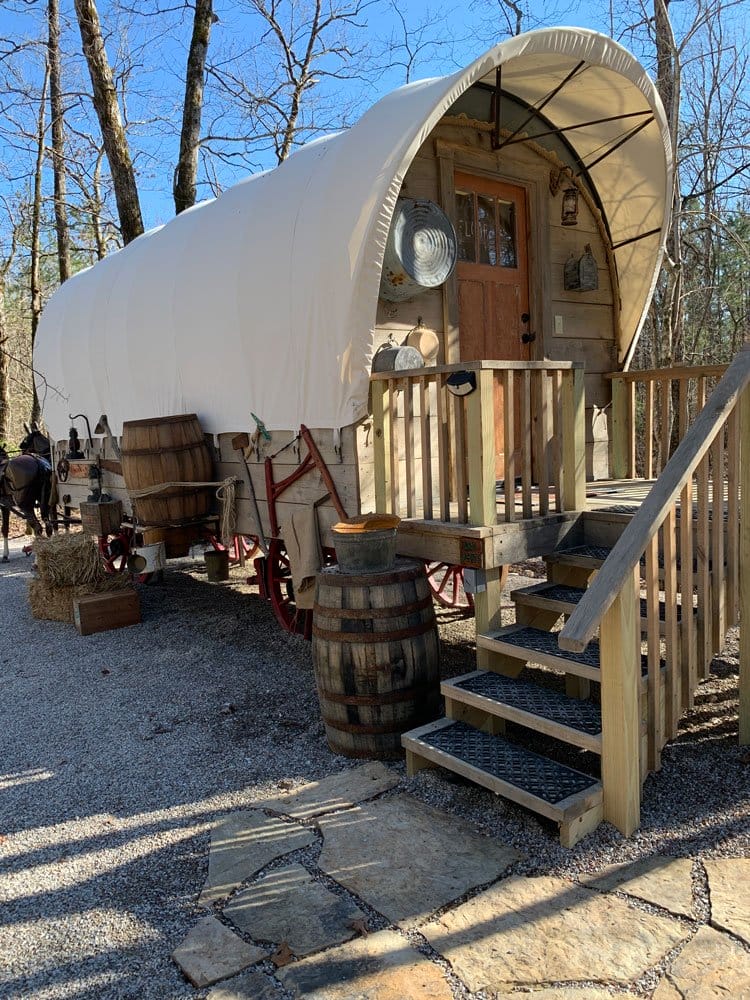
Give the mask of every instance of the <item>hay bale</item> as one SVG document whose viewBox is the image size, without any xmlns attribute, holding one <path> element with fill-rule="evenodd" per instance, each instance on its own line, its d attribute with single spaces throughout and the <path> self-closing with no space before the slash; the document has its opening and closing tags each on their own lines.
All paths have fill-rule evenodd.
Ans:
<svg viewBox="0 0 750 1000">
<path fill-rule="evenodd" d="M 33 547 L 40 579 L 51 587 L 62 587 L 92 585 L 103 579 L 106 575 L 96 543 L 93 539 L 82 533 L 71 534 L 60 533 L 48 538 L 36 538 Z"/>
<path fill-rule="evenodd" d="M 76 588 L 72 586 L 54 587 L 42 580 L 35 580 L 29 582 L 28 592 L 31 611 L 34 618 L 38 619 L 73 623 L 73 592 Z"/>
<path fill-rule="evenodd" d="M 102 577 L 91 583 L 80 585 L 52 586 L 42 579 L 30 580 L 28 591 L 30 605 L 33 617 L 40 620 L 60 621 L 71 624 L 74 622 L 73 603 L 75 599 L 97 593 L 109 592 L 126 588 L 130 586 L 129 580 L 125 574 L 116 574 Z"/>
</svg>

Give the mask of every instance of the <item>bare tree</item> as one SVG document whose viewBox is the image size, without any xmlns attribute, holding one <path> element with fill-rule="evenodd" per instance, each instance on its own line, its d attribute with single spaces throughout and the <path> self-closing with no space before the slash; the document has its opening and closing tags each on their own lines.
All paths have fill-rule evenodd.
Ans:
<svg viewBox="0 0 750 1000">
<path fill-rule="evenodd" d="M 17 215 L 15 222 L 11 221 L 13 213 L 9 208 L 6 213 L 10 224 L 10 244 L 8 249 L 0 260 L 0 443 L 7 440 L 10 428 L 10 356 L 8 348 L 9 340 L 9 335 L 6 306 L 6 294 L 8 274 L 13 264 L 18 244 L 18 236 L 19 224 Z"/>
<path fill-rule="evenodd" d="M 192 36 L 187 60 L 185 92 L 179 158 L 175 173 L 174 194 L 175 210 L 177 214 L 195 204 L 197 193 L 198 160 L 204 92 L 204 78 L 211 26 L 217 19 L 213 11 L 212 0 L 196 0 Z"/>
<path fill-rule="evenodd" d="M 64 138 L 64 116 L 61 72 L 59 0 L 48 0 L 48 58 L 50 73 L 50 106 L 52 149 L 52 158 L 54 181 L 54 209 L 60 282 L 67 280 L 71 272 L 70 249 L 70 238 L 67 214 L 67 201 Z"/>
<path fill-rule="evenodd" d="M 35 165 L 30 237 L 31 253 L 30 287 L 31 309 L 31 348 L 32 356 L 40 316 L 42 311 L 42 290 L 40 278 L 41 233 L 41 219 L 43 196 L 42 186 L 45 151 L 45 109 L 50 72 L 49 64 L 45 59 L 45 73 L 39 105 L 37 124 L 37 152 Z M 40 418 L 40 407 L 38 397 L 34 386 L 31 422 L 38 422 Z"/>
<path fill-rule="evenodd" d="M 363 70 L 364 46 L 354 45 L 354 34 L 364 27 L 363 16 L 370 0 L 243 0 L 242 6 L 253 13 L 261 26 L 260 41 L 251 48 L 229 54 L 225 59 L 210 64 L 210 71 L 239 111 L 240 128 L 221 129 L 221 124 L 232 120 L 225 110 L 217 116 L 204 143 L 216 156 L 228 159 L 236 155 L 249 163 L 248 148 L 261 152 L 270 148 L 279 164 L 287 158 L 295 146 L 314 137 L 341 128 L 347 121 L 352 103 L 335 90 L 335 83 L 357 79 Z M 239 153 L 230 151 L 239 146 Z"/>
<path fill-rule="evenodd" d="M 95 0 L 75 0 L 75 8 L 85 57 L 91 80 L 93 92 L 93 103 L 99 122 L 114 189 L 123 240 L 126 245 L 143 233 L 143 223 L 135 175 L 112 72 L 105 47 Z"/>
<path fill-rule="evenodd" d="M 657 367 L 672 365 L 675 355 L 675 339 L 679 334 L 681 326 L 682 294 L 682 246 L 679 215 L 680 199 L 680 165 L 676 159 L 671 203 L 672 215 L 671 229 L 667 238 L 661 300 L 662 318 L 662 335 L 654 345 L 658 350 L 658 357 L 654 359 Z M 673 149 L 677 150 L 679 139 L 681 77 L 681 54 L 676 42 L 669 15 L 669 0 L 654 0 L 654 38 L 657 67 L 656 85 L 665 110 Z"/>
<path fill-rule="evenodd" d="M 422 18 L 415 22 L 408 19 L 396 0 L 391 0 L 390 9 L 395 19 L 396 23 L 385 44 L 382 58 L 386 70 L 397 69 L 402 73 L 404 83 L 408 83 L 413 79 L 418 67 L 439 57 L 443 64 L 455 65 L 453 54 L 454 48 L 458 41 L 453 32 L 447 15 L 441 15 L 429 9 L 425 13 Z"/>
</svg>

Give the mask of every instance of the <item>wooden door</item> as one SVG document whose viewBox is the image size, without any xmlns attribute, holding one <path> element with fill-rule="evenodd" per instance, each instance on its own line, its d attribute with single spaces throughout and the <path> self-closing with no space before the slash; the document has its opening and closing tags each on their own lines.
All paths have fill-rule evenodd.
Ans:
<svg viewBox="0 0 750 1000">
<path fill-rule="evenodd" d="M 459 348 L 461 360 L 529 360 L 531 356 L 531 329 L 529 311 L 529 292 L 526 191 L 521 187 L 491 179 L 457 172 L 455 176 L 455 189 L 458 248 Z M 495 420 L 496 473 L 499 479 L 504 476 L 504 428 L 502 414 L 502 386 L 496 386 Z M 516 393 L 514 422 L 517 452 L 520 444 L 520 423 L 519 394 Z"/>
</svg>

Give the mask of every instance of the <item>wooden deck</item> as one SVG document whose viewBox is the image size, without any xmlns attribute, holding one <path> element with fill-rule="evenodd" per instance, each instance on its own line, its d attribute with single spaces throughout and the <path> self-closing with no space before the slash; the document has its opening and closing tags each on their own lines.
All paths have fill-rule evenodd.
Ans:
<svg viewBox="0 0 750 1000">
<path fill-rule="evenodd" d="M 601 515 L 602 532 L 606 535 L 606 521 L 612 522 L 617 536 L 643 501 L 654 483 L 642 480 L 608 480 L 587 484 L 585 508 L 580 511 L 554 512 L 554 496 L 550 494 L 550 513 L 523 518 L 521 491 L 516 497 L 510 519 L 507 515 L 506 499 L 502 489 L 498 488 L 497 511 L 497 524 L 474 526 L 460 522 L 457 503 L 451 504 L 449 510 L 450 521 L 404 518 L 399 526 L 398 545 L 399 555 L 450 563 L 477 569 L 486 569 L 547 555 L 564 541 L 568 545 L 585 542 L 582 514 Z M 601 544 L 609 544 L 609 540 L 603 537 Z"/>
</svg>

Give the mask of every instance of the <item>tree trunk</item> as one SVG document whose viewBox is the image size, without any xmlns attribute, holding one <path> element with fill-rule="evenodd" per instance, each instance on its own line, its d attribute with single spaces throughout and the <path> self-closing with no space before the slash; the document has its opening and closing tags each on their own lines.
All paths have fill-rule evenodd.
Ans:
<svg viewBox="0 0 750 1000">
<path fill-rule="evenodd" d="M 8 340 L 5 304 L 5 274 L 0 272 L 0 444 L 7 440 L 9 429 L 10 407 L 10 396 L 9 375 L 10 359 L 7 352 Z"/>
<path fill-rule="evenodd" d="M 667 236 L 666 243 L 665 279 L 668 285 L 662 326 L 657 347 L 659 357 L 659 366 L 669 367 L 676 362 L 676 350 L 681 338 L 683 277 L 680 220 L 681 199 L 677 152 L 679 133 L 680 99 L 680 57 L 675 40 L 669 15 L 669 0 L 654 0 L 655 41 L 657 60 L 657 75 L 656 86 L 664 107 L 668 121 L 674 160 L 674 169 L 671 229 Z"/>
<path fill-rule="evenodd" d="M 40 422 L 40 406 L 33 374 L 33 356 L 36 333 L 42 310 L 42 293 L 40 275 L 40 258 L 41 254 L 40 237 L 42 201 L 43 197 L 42 180 L 45 151 L 45 109 L 50 73 L 49 63 L 46 63 L 44 80 L 40 100 L 37 127 L 37 152 L 34 177 L 34 188 L 31 221 L 30 245 L 31 345 L 33 402 L 30 422 Z"/>
<path fill-rule="evenodd" d="M 102 260 L 106 255 L 106 242 L 104 235 L 101 218 L 103 202 L 100 184 L 102 159 L 103 155 L 101 150 L 97 156 L 95 168 L 93 173 L 92 190 L 90 201 L 91 222 L 95 239 L 98 260 Z"/>
<path fill-rule="evenodd" d="M 95 0 L 75 0 L 75 8 L 81 36 L 84 55 L 88 65 L 93 91 L 93 103 L 99 121 L 115 194 L 123 241 L 126 245 L 144 232 L 135 176 L 120 112 L 116 91 L 102 36 Z"/>
<path fill-rule="evenodd" d="M 180 148 L 173 193 L 176 215 L 195 204 L 197 196 L 198 159 L 204 87 L 204 75 L 211 27 L 214 19 L 212 0 L 196 0 L 192 35 L 188 57 Z"/>
<path fill-rule="evenodd" d="M 70 241 L 67 212 L 66 174 L 64 152 L 64 117 L 61 80 L 59 7 L 59 0 L 48 0 L 48 56 L 50 72 L 50 105 L 52 144 L 52 159 L 54 179 L 54 206 L 60 283 L 64 282 L 70 275 Z"/>
</svg>

